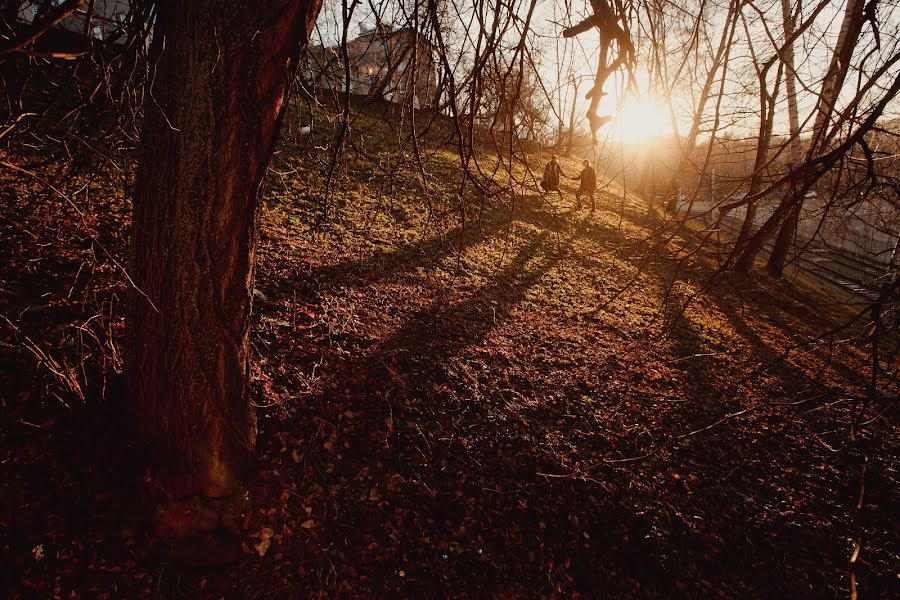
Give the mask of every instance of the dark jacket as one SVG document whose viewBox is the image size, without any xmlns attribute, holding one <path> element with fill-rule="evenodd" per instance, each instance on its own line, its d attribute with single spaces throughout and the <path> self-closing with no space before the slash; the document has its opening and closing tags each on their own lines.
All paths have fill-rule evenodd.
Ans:
<svg viewBox="0 0 900 600">
<path fill-rule="evenodd" d="M 546 190 L 555 190 L 559 188 L 560 176 L 563 175 L 561 168 L 558 162 L 557 163 L 549 162 L 545 167 L 542 182 Z"/>
<path fill-rule="evenodd" d="M 590 166 L 583 168 L 579 176 L 580 182 L 579 191 L 592 192 L 596 190 L 596 174 L 594 169 Z"/>
</svg>

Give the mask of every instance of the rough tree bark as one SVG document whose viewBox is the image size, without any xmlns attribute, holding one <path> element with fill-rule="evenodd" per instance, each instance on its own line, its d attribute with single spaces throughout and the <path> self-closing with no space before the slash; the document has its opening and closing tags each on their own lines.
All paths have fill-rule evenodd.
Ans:
<svg viewBox="0 0 900 600">
<path fill-rule="evenodd" d="M 219 551 L 232 548 L 227 535 L 239 532 L 239 514 L 245 498 L 240 483 L 255 444 L 256 424 L 247 389 L 250 311 L 261 187 L 286 104 L 290 81 L 314 24 L 321 0 L 242 0 L 226 3 L 209 0 L 160 1 L 150 61 L 150 72 L 134 202 L 132 274 L 136 287 L 129 318 L 130 342 L 129 373 L 139 427 L 149 458 L 147 482 L 154 505 L 154 537 L 182 561 L 205 562 L 230 558 Z"/>
</svg>

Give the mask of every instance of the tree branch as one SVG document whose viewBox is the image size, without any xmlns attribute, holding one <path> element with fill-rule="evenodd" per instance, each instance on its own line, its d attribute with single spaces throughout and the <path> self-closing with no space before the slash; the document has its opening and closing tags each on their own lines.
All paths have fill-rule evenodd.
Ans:
<svg viewBox="0 0 900 600">
<path fill-rule="evenodd" d="M 32 27 L 22 35 L 16 38 L 10 40 L 0 46 L 0 57 L 15 53 L 27 53 L 26 47 L 35 41 L 50 29 L 75 12 L 87 1 L 85 0 L 69 0 L 58 7 L 58 9 L 36 24 L 32 24 Z"/>
</svg>

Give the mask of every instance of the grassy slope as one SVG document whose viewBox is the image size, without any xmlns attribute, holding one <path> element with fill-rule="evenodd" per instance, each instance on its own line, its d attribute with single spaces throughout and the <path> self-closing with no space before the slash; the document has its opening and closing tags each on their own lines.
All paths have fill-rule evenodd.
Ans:
<svg viewBox="0 0 900 600">
<path fill-rule="evenodd" d="M 256 509 L 248 522 L 247 561 L 220 572 L 148 570 L 139 535 L 111 533 L 105 520 L 75 528 L 76 516 L 44 501 L 30 503 L 31 522 L 7 537 L 16 571 L 41 584 L 59 577 L 62 590 L 123 585 L 109 567 L 126 571 L 128 596 L 152 587 L 193 598 L 199 591 L 287 598 L 298 592 L 433 595 L 440 590 L 520 597 L 542 594 L 665 596 L 830 596 L 849 587 L 848 561 L 856 534 L 864 541 L 857 574 L 862 590 L 888 590 L 897 556 L 895 532 L 896 434 L 884 419 L 874 422 L 860 447 L 844 447 L 847 413 L 844 395 L 864 388 L 864 355 L 850 340 L 829 351 L 826 343 L 803 347 L 764 370 L 788 348 L 846 315 L 793 287 L 760 282 L 738 289 L 721 279 L 679 314 L 678 307 L 710 277 L 716 258 L 706 252 L 682 263 L 647 254 L 643 204 L 610 182 L 600 195 L 597 214 L 573 210 L 571 187 L 562 202 L 519 187 L 516 199 L 467 200 L 465 223 L 456 195 L 459 171 L 446 122 L 432 126 L 422 150 L 429 189 L 422 190 L 412 148 L 398 148 L 396 122 L 369 111 L 354 117 L 354 146 L 346 148 L 326 222 L 319 223 L 326 143 L 337 123 L 317 109 L 313 137 L 296 142 L 288 130 L 268 179 L 257 286 L 267 297 L 255 304 L 253 390 L 260 409 L 260 466 L 251 483 Z M 2 296 L 10 314 L 41 297 L 40 273 L 53 272 L 68 288 L 91 240 L 75 239 L 82 256 L 63 246 L 45 251 L 41 269 L 26 266 L 32 242 L 17 230 L 7 212 L 3 227 L 18 241 Z M 52 459 L 20 452 L 37 444 L 44 433 L 16 423 L 5 435 L 9 487 L 27 501 L 38 485 L 21 473 Z M 87 316 L 124 289 L 101 275 L 76 286 Z M 72 337 L 72 324 L 86 319 L 66 314 L 62 286 L 55 301 L 62 333 L 37 322 L 22 326 L 47 344 Z M 634 462 L 606 462 L 643 455 L 661 443 L 749 407 L 751 411 Z M 72 539 L 87 540 L 87 568 L 66 573 Z M 870 456 L 864 512 L 854 514 L 863 447 Z M 122 241 L 105 210 L 97 213 L 107 244 L 121 257 Z M 253 550 L 254 534 L 271 527 L 276 540 L 262 559 Z M 39 542 L 63 554 L 34 565 L 27 553 Z M 42 409 L 9 403 L 6 412 L 36 423 Z M 62 500 L 96 496 L 94 487 L 70 485 Z M 482 139 L 480 165 L 488 173 L 494 166 L 489 141 Z M 62 514 L 49 538 L 39 516 L 55 510 Z M 28 365 L 27 355 L 9 350 L 4 364 Z M 33 382 L 8 376 L 6 384 L 37 390 Z M 533 151 L 528 157 L 538 171 L 549 156 Z M 69 221 L 54 214 L 40 217 L 44 227 Z M 664 304 L 665 291 L 677 269 L 679 281 Z M 75 443 L 58 433 L 60 448 Z"/>
</svg>

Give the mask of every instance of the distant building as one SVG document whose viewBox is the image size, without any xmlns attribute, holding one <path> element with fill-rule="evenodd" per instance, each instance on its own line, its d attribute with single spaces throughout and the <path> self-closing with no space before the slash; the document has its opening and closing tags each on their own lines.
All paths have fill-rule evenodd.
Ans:
<svg viewBox="0 0 900 600">
<path fill-rule="evenodd" d="M 112 36 L 119 36 L 130 9 L 129 0 L 94 0 L 93 3 L 84 3 L 72 14 L 68 16 L 56 25 L 57 29 L 88 36 L 98 40 L 105 40 Z M 31 23 L 44 17 L 62 5 L 64 0 L 37 1 L 32 0 L 19 3 L 18 20 L 24 23 Z"/>
<path fill-rule="evenodd" d="M 309 46 L 303 73 L 304 82 L 312 88 L 345 92 L 365 96 L 379 96 L 393 103 L 411 103 L 415 109 L 433 104 L 437 91 L 437 79 L 434 47 L 411 27 L 395 28 L 389 25 L 379 24 L 373 27 L 361 26 L 359 36 L 347 43 L 347 50 L 349 69 L 349 90 L 344 58 L 340 47 Z"/>
</svg>

